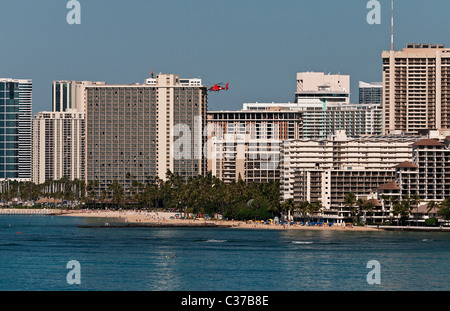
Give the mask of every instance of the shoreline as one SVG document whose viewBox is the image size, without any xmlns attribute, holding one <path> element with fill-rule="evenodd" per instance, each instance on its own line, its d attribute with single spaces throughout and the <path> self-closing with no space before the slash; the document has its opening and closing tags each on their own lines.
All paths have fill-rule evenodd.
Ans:
<svg viewBox="0 0 450 311">
<path fill-rule="evenodd" d="M 331 231 L 383 231 L 382 229 L 364 226 L 366 227 L 355 226 L 351 227 L 333 224 L 333 226 L 304 226 L 297 224 L 290 225 L 268 224 L 240 221 L 226 220 L 181 219 L 173 219 L 169 217 L 179 213 L 163 212 L 124 211 L 100 211 L 85 210 L 81 211 L 66 211 L 58 215 L 58 216 L 112 219 L 114 222 L 94 225 L 83 225 L 82 227 L 112 228 L 117 227 L 207 227 L 224 228 L 247 229 L 278 230 L 308 230 Z"/>
<path fill-rule="evenodd" d="M 271 230 L 298 230 L 333 231 L 354 231 L 363 232 L 376 231 L 431 232 L 445 232 L 450 233 L 450 227 L 431 227 L 397 226 L 346 226 L 337 224 L 320 226 L 312 226 L 296 224 L 291 225 L 269 224 L 257 223 L 248 221 L 224 220 L 184 219 L 172 218 L 180 212 L 151 212 L 136 210 L 115 211 L 105 210 L 69 210 L 45 208 L 41 209 L 25 208 L 21 209 L 7 208 L 0 208 L 0 215 L 27 215 L 58 216 L 96 218 L 103 219 L 98 224 L 78 225 L 81 228 L 125 228 L 129 227 L 166 228 L 223 228 L 246 229 Z"/>
</svg>

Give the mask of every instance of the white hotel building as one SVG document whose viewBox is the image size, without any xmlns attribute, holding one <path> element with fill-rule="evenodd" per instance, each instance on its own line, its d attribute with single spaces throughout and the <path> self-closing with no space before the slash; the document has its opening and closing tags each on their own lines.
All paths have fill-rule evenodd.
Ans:
<svg viewBox="0 0 450 311">
<path fill-rule="evenodd" d="M 101 85 L 105 85 L 105 82 L 83 81 L 58 80 L 53 82 L 52 87 L 52 111 L 45 111 L 36 113 L 32 121 L 33 134 L 32 139 L 32 181 L 35 183 L 43 183 L 48 179 L 58 180 L 65 176 L 70 180 L 79 179 L 84 179 L 85 175 L 85 91 L 86 86 Z"/>
<path fill-rule="evenodd" d="M 36 114 L 33 120 L 33 156 L 32 179 L 33 183 L 43 183 L 48 179 L 58 180 L 65 176 L 70 180 L 79 179 L 84 179 L 85 156 L 85 112 L 69 109 L 63 112 L 40 112 Z"/>
<path fill-rule="evenodd" d="M 372 194 L 382 185 L 395 180 L 395 166 L 400 163 L 412 160 L 412 144 L 420 140 L 421 136 L 365 136 L 358 138 L 350 138 L 342 131 L 326 139 L 314 140 L 290 140 L 283 143 L 281 154 L 281 188 L 283 201 L 292 198 L 296 203 L 321 201 L 324 211 L 324 218 L 328 218 L 338 222 L 350 216 L 349 211 L 344 208 L 343 203 L 345 196 L 352 191 L 358 197 L 367 197 Z"/>
</svg>

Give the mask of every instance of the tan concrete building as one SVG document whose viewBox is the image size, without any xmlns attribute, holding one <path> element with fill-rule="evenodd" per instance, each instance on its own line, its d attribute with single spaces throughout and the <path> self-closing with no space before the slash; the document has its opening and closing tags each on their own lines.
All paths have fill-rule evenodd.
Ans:
<svg viewBox="0 0 450 311">
<path fill-rule="evenodd" d="M 297 83 L 296 98 L 301 98 L 306 95 L 309 99 L 313 96 L 319 98 L 327 98 L 327 102 L 340 101 L 343 97 L 345 103 L 350 103 L 350 75 L 332 74 L 326 74 L 322 72 L 299 72 L 297 75 Z M 340 94 L 340 96 L 336 95 Z"/>
<path fill-rule="evenodd" d="M 244 134 L 228 133 L 221 138 L 215 137 L 210 138 L 211 148 L 208 154 L 208 170 L 212 172 L 212 175 L 217 177 L 227 183 L 239 180 L 239 178 L 247 182 L 265 183 L 271 181 L 280 180 L 280 165 L 279 161 L 281 141 L 276 139 L 250 139 L 250 135 Z"/>
<path fill-rule="evenodd" d="M 84 179 L 85 167 L 85 116 L 84 112 L 71 109 L 61 112 L 40 112 L 35 115 L 33 119 L 33 145 L 32 168 L 32 181 L 35 183 L 43 183 L 47 180 L 51 179 L 55 180 L 60 179 L 65 176 L 70 180 L 79 179 Z"/>
<path fill-rule="evenodd" d="M 128 172 L 139 182 L 146 182 L 147 177 L 166 180 L 167 169 L 185 179 L 206 173 L 206 157 L 203 153 L 207 138 L 203 133 L 206 126 L 207 96 L 207 88 L 196 80 L 182 79 L 177 75 L 171 74 L 157 74 L 155 78 L 147 79 L 145 84 L 111 85 L 86 86 L 86 181 L 99 180 L 100 190 L 105 189 L 116 179 L 126 188 L 128 183 L 125 177 Z"/>
<path fill-rule="evenodd" d="M 208 112 L 208 171 L 226 182 L 230 182 L 241 178 L 247 182 L 267 182 L 271 180 L 279 180 L 280 176 L 279 161 L 279 156 L 281 141 L 289 139 L 299 139 L 302 134 L 302 112 L 292 111 L 280 105 L 271 107 L 262 106 L 262 109 L 247 109 L 244 103 L 244 109 L 237 111 L 214 111 Z"/>
<path fill-rule="evenodd" d="M 423 130 L 444 129 L 450 129 L 450 50 L 443 45 L 417 44 L 408 44 L 406 48 L 400 51 L 386 51 L 382 52 L 383 72 L 383 134 L 416 133 Z"/>
<path fill-rule="evenodd" d="M 422 200 L 427 202 L 432 201 L 443 201 L 450 196 L 450 150 L 447 145 L 434 139 L 422 139 L 412 145 L 413 154 L 412 162 L 405 162 L 400 164 L 395 167 L 396 171 L 396 182 L 400 190 L 400 199 L 406 196 L 412 197 L 414 194 L 418 194 Z"/>
<path fill-rule="evenodd" d="M 45 111 L 37 113 L 33 119 L 33 133 L 32 180 L 36 183 L 42 183 L 49 179 L 59 179 L 65 176 L 70 180 L 77 179 L 84 179 L 85 165 L 85 101 L 86 103 L 85 90 L 86 86 L 99 85 L 105 85 L 106 82 L 61 80 L 55 80 L 52 84 L 52 112 Z"/>
<path fill-rule="evenodd" d="M 302 93 L 304 92 L 310 94 L 323 92 L 342 93 L 350 93 L 350 75 L 332 74 L 326 74 L 322 72 L 297 72 L 297 93 Z M 349 103 L 350 101 L 349 97 L 347 103 Z"/>
</svg>

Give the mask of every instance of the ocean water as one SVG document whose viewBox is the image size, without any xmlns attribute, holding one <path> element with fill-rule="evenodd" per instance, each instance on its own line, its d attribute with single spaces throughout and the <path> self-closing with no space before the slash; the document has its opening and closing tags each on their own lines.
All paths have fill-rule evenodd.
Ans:
<svg viewBox="0 0 450 311">
<path fill-rule="evenodd" d="M 0 290 L 5 291 L 203 291 L 399 291 L 450 291 L 450 234 L 442 233 L 319 231 L 230 229 L 222 228 L 79 228 L 77 224 L 102 223 L 106 220 L 56 216 L 0 216 Z M 74 271 L 66 263 L 74 259 L 80 263 L 80 284 L 68 284 L 67 275 Z M 367 263 L 373 260 L 379 261 L 380 284 L 368 284 L 367 277 L 374 267 L 367 267 Z"/>
</svg>

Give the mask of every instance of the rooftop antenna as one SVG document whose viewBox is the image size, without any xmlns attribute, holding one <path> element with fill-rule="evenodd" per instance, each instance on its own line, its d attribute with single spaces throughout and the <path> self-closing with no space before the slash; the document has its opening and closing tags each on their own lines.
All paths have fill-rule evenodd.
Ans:
<svg viewBox="0 0 450 311">
<path fill-rule="evenodd" d="M 153 80 L 154 76 L 153 67 L 152 68 L 151 77 Z"/>
<path fill-rule="evenodd" d="M 391 32 L 391 51 L 394 51 L 394 0 L 391 0 Z"/>
</svg>

